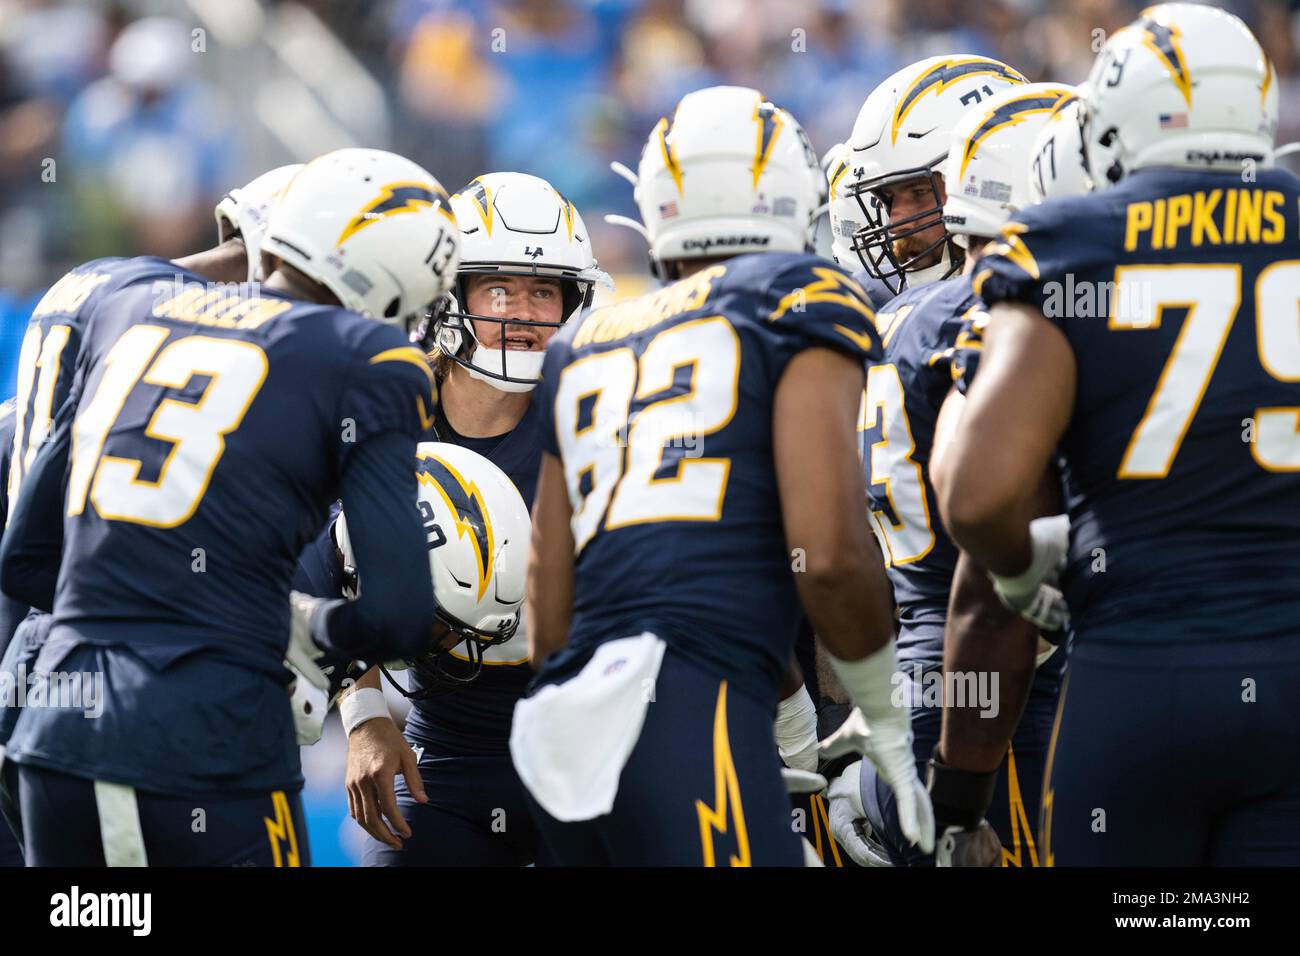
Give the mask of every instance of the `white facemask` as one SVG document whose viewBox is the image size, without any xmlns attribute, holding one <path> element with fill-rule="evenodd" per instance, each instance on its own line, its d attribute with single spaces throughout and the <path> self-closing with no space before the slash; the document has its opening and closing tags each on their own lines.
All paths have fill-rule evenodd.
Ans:
<svg viewBox="0 0 1300 956">
<path fill-rule="evenodd" d="M 530 392 L 537 382 L 510 382 L 485 374 L 484 369 L 499 375 L 503 366 L 510 377 L 518 379 L 539 379 L 545 351 L 489 349 L 477 344 L 469 361 L 469 375 L 505 392 L 517 393 Z M 502 365 L 504 352 L 513 358 L 505 358 L 506 365 Z"/>
</svg>

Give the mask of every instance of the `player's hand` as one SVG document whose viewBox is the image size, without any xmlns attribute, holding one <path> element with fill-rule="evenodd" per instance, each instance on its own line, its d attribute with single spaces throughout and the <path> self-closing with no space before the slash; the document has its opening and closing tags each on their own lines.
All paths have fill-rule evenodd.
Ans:
<svg viewBox="0 0 1300 956">
<path fill-rule="evenodd" d="M 413 798 L 422 804 L 428 800 L 419 771 L 417 757 L 392 720 L 378 716 L 356 727 L 349 736 L 346 782 L 350 814 L 367 833 L 386 845 L 398 850 L 403 848 L 402 840 L 411 837 L 411 830 L 398 808 L 394 787 L 396 775 L 401 773 Z"/>
<path fill-rule="evenodd" d="M 834 839 L 854 862 L 863 867 L 888 867 L 892 866 L 885 849 L 876 842 L 869 824 L 866 820 L 860 794 L 861 760 L 851 763 L 831 785 L 827 795 L 829 826 Z"/>
<path fill-rule="evenodd" d="M 1031 559 L 1029 567 L 1022 573 L 1013 577 L 1004 577 L 990 572 L 995 591 L 1002 603 L 1043 629 L 1056 631 L 1068 623 L 1069 611 L 1061 593 L 1054 585 L 1065 564 L 1069 541 L 1069 517 L 1063 514 L 1035 519 L 1028 524 L 1031 542 Z"/>
<path fill-rule="evenodd" d="M 1005 606 L 1015 611 L 1043 631 L 1054 631 L 1063 630 L 1068 626 L 1070 617 L 1069 608 L 1061 591 L 1053 585 L 1045 582 L 1040 584 L 1035 592 L 1028 599 L 1015 604 L 997 588 L 997 583 L 995 578 L 994 585 L 1000 599 Z"/>
<path fill-rule="evenodd" d="M 781 773 L 787 792 L 792 795 L 819 793 L 827 789 L 827 782 L 825 777 L 814 771 L 807 771 L 786 767 L 782 767 Z"/>
<path fill-rule="evenodd" d="M 870 724 L 860 708 L 856 706 L 843 725 L 820 745 L 822 758 L 829 759 L 851 752 L 859 753 L 870 759 L 895 795 L 900 827 L 905 837 L 925 853 L 933 853 L 935 830 L 933 813 L 928 794 L 918 775 L 912 747 L 913 742 L 909 712 L 906 708 L 887 705 L 874 715 Z"/>
<path fill-rule="evenodd" d="M 944 763 L 937 746 L 928 765 L 928 788 L 941 834 L 935 856 L 935 865 L 939 867 L 988 867 L 1000 865 L 1002 856 L 999 838 L 985 818 L 997 783 L 997 771 L 985 772 L 963 770 Z"/>
<path fill-rule="evenodd" d="M 935 856 L 935 867 L 996 867 L 1001 865 L 1002 847 L 996 833 L 987 821 L 981 821 L 976 829 L 968 829 L 958 826 L 947 827 L 938 841 Z"/>
</svg>

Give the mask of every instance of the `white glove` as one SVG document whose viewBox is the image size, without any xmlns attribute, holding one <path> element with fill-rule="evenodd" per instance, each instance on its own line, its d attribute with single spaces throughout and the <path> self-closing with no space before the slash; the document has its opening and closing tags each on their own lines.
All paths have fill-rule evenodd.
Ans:
<svg viewBox="0 0 1300 956">
<path fill-rule="evenodd" d="M 859 706 L 855 708 L 843 725 L 820 745 L 822 757 L 829 759 L 851 752 L 860 753 L 870 759 L 895 796 L 900 826 L 905 837 L 925 853 L 933 853 L 935 836 L 934 816 L 927 790 L 918 775 L 913 750 L 909 711 L 903 707 L 894 707 L 886 701 L 869 723 Z"/>
<path fill-rule="evenodd" d="M 826 789 L 828 781 L 819 773 L 782 767 L 781 772 L 783 781 L 786 787 L 787 793 L 794 795 L 818 793 Z"/>
<path fill-rule="evenodd" d="M 1029 567 L 1023 572 L 1013 577 L 1005 577 L 989 572 L 995 591 L 1002 603 L 1043 629 L 1050 630 L 1060 629 L 1068 623 L 1069 611 L 1061 593 L 1054 585 L 1065 564 L 1069 543 L 1069 517 L 1063 514 L 1035 519 L 1028 524 L 1031 542 L 1031 559 Z"/>
<path fill-rule="evenodd" d="M 1059 645 L 1054 645 L 1039 635 L 1035 663 L 1035 668 L 1040 667 L 1053 657 L 1059 649 Z"/>
<path fill-rule="evenodd" d="M 284 663 L 296 676 L 290 687 L 291 703 L 297 735 L 297 741 L 300 746 L 309 746 L 317 742 L 321 737 L 324 723 L 329 707 L 328 691 L 317 686 L 297 670 L 287 659 Z M 312 669 L 322 673 L 312 664 Z"/>
<path fill-rule="evenodd" d="M 299 675 L 300 680 L 305 680 L 324 693 L 329 689 L 329 679 L 315 662 L 325 653 L 316 644 L 311 634 L 311 620 L 316 608 L 328 602 L 323 598 L 317 598 L 295 591 L 290 591 L 291 620 L 290 635 L 285 662 L 288 667 Z"/>
<path fill-rule="evenodd" d="M 832 783 L 828 792 L 828 818 L 832 835 L 853 861 L 863 867 L 891 867 L 887 852 L 876 841 L 866 818 L 860 795 L 861 760 L 849 765 L 841 775 Z"/>
<path fill-rule="evenodd" d="M 801 685 L 797 691 L 779 704 L 774 729 L 780 755 L 788 768 L 815 773 L 818 766 L 817 716 L 815 707 L 805 685 Z"/>
</svg>

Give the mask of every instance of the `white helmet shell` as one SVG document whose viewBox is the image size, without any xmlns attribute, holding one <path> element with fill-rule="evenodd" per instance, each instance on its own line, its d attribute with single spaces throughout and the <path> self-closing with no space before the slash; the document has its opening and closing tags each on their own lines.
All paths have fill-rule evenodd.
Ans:
<svg viewBox="0 0 1300 956">
<path fill-rule="evenodd" d="M 263 252 L 277 257 L 331 291 L 346 308 L 365 317 L 407 330 L 452 283 L 459 261 L 459 234 L 446 191 L 430 173 L 402 156 L 376 149 L 341 149 L 314 159 L 292 180 L 272 210 L 262 244 Z"/>
<path fill-rule="evenodd" d="M 241 188 L 232 188 L 216 205 L 214 212 L 218 227 L 218 240 L 220 244 L 237 237 L 242 238 L 245 246 L 248 263 L 247 281 L 252 282 L 263 278 L 261 270 L 261 245 L 272 206 L 295 176 L 303 168 L 303 164 L 288 164 L 263 173 Z"/>
<path fill-rule="evenodd" d="M 461 233 L 461 263 L 456 282 L 435 315 L 434 344 L 475 377 L 507 392 L 529 392 L 539 379 L 544 349 L 521 350 L 504 348 L 507 325 L 558 328 L 592 303 L 596 283 L 612 286 L 610 278 L 598 268 L 585 223 L 575 206 L 546 180 L 519 172 L 496 172 L 478 177 L 450 199 Z M 558 280 L 563 300 L 560 322 L 519 321 L 504 313 L 491 315 L 472 313 L 468 310 L 465 280 L 468 275 L 528 275 Z M 474 321 L 500 324 L 500 347 L 485 349 L 474 330 Z"/>
<path fill-rule="evenodd" d="M 1082 195 L 1092 190 L 1094 185 L 1088 170 L 1082 135 L 1082 106 L 1086 91 L 1081 87 L 1077 93 L 1061 99 L 1040 129 L 1031 148 L 1028 183 L 1031 202 L 1038 203 L 1055 198 Z"/>
<path fill-rule="evenodd" d="M 756 89 L 722 85 L 692 92 L 679 101 L 672 118 L 660 119 L 640 155 L 635 196 L 646 231 L 655 268 L 663 277 L 663 263 L 673 260 L 777 251 L 802 252 L 811 248 L 815 214 L 819 204 L 822 176 L 818 160 L 801 126 L 789 112 L 770 103 Z"/>
<path fill-rule="evenodd" d="M 1239 18 L 1219 8 L 1187 3 L 1170 3 L 1146 8 L 1135 22 L 1112 35 L 1094 64 L 1088 80 L 1089 91 L 1084 108 L 1084 137 L 1091 176 L 1098 187 L 1106 186 L 1139 169 L 1152 166 L 1240 170 L 1247 160 L 1262 168 L 1272 164 L 1272 151 L 1278 120 L 1278 84 L 1276 74 L 1257 39 Z"/>
<path fill-rule="evenodd" d="M 447 443 L 424 442 L 417 446 L 416 471 L 419 484 L 417 503 L 429 542 L 429 559 L 438 619 L 465 639 L 459 647 L 473 641 L 485 646 L 508 643 L 516 634 L 524 592 L 531 524 L 527 507 L 511 480 L 488 459 L 463 447 Z M 345 566 L 357 569 L 355 596 L 364 584 L 364 571 L 356 568 L 345 512 L 339 514 L 333 533 Z"/>
<path fill-rule="evenodd" d="M 447 622 L 487 636 L 515 630 L 523 598 L 531 528 L 528 510 L 518 490 L 499 468 L 483 456 L 451 443 L 423 443 L 417 445 L 418 496 L 430 543 L 429 556 L 439 616 Z"/>
<path fill-rule="evenodd" d="M 1062 84 L 1042 83 L 1011 87 L 982 102 L 978 109 L 970 111 L 955 125 L 944 169 L 947 198 L 944 208 L 944 223 L 960 245 L 965 245 L 967 236 L 994 238 L 1011 215 L 1032 203 L 1028 187 L 1027 167 L 1032 159 L 1031 144 L 1061 99 L 1073 95 L 1073 88 Z"/>
<path fill-rule="evenodd" d="M 873 90 L 860 110 L 849 139 L 851 175 L 845 191 L 856 200 L 866 225 L 855 238 L 854 247 L 864 269 L 895 291 L 940 278 L 958 268 L 945 237 L 901 261 L 892 248 L 897 240 L 928 230 L 942 220 L 942 197 L 935 180 L 948 154 L 952 131 L 960 119 L 1002 90 L 1028 82 L 1022 74 L 998 60 L 973 54 L 953 54 L 927 58 L 898 71 Z M 873 195 L 883 203 L 886 198 L 880 191 L 889 186 L 928 177 L 934 196 L 932 207 L 892 222 L 885 207 L 873 212 L 868 196 Z M 936 264 L 928 262 L 937 253 L 942 259 Z"/>
<path fill-rule="evenodd" d="M 828 218 L 831 235 L 832 255 L 837 263 L 848 269 L 859 269 L 859 261 L 852 248 L 853 236 L 864 225 L 857 201 L 846 192 L 850 168 L 848 144 L 837 144 L 828 153 L 826 166 Z M 869 198 L 872 203 L 876 202 L 873 196 Z"/>
</svg>

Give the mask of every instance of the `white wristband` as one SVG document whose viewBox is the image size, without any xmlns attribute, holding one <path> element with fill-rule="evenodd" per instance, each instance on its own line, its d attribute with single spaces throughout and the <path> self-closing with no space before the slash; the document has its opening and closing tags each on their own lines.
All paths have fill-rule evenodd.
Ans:
<svg viewBox="0 0 1300 956">
<path fill-rule="evenodd" d="M 345 732 L 349 736 L 356 727 L 369 720 L 381 717 L 390 718 L 390 712 L 382 690 L 374 688 L 364 687 L 356 690 L 341 699 L 339 703 L 339 712 Z"/>
<path fill-rule="evenodd" d="M 815 706 L 805 685 L 801 685 L 796 693 L 780 702 L 774 724 L 775 735 L 779 753 L 789 767 L 800 770 L 815 771 L 817 766 L 817 716 Z"/>
<path fill-rule="evenodd" d="M 817 728 L 817 718 L 815 706 L 805 684 L 801 685 L 797 691 L 779 704 L 774 727 L 776 739 L 783 754 L 797 751 L 807 745 L 809 741 L 816 742 Z"/>
</svg>

